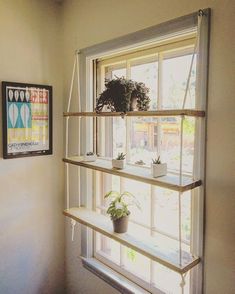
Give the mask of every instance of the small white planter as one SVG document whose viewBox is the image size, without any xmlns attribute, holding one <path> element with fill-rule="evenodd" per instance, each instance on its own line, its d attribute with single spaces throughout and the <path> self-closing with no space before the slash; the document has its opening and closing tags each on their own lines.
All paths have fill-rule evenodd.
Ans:
<svg viewBox="0 0 235 294">
<path fill-rule="evenodd" d="M 167 163 L 155 164 L 152 163 L 151 166 L 152 175 L 154 178 L 166 175 L 167 173 Z"/>
<path fill-rule="evenodd" d="M 124 169 L 126 164 L 126 160 L 125 159 L 123 160 L 112 159 L 112 167 L 118 169 Z"/>
<path fill-rule="evenodd" d="M 87 162 L 92 162 L 96 161 L 97 157 L 97 155 L 93 154 L 95 155 L 85 155 L 83 160 Z"/>
</svg>

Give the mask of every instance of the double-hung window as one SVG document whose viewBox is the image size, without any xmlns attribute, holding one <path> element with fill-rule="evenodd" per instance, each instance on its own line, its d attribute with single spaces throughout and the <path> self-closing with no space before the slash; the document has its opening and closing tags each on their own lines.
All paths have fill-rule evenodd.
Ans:
<svg viewBox="0 0 235 294">
<path fill-rule="evenodd" d="M 204 190 L 202 182 L 192 189 L 182 189 L 177 186 L 151 185 L 149 181 L 140 181 L 103 172 L 99 168 L 93 167 L 93 172 L 88 172 L 82 167 L 80 171 L 80 182 L 81 204 L 99 214 L 106 215 L 107 204 L 103 196 L 111 190 L 122 192 L 127 191 L 135 195 L 140 204 L 141 210 L 133 206 L 131 210 L 128 235 L 144 239 L 147 247 L 155 246 L 154 252 L 161 248 L 158 261 L 151 258 L 153 254 L 150 249 L 137 250 L 133 249 L 137 243 L 130 242 L 133 246 L 128 246 L 127 241 L 118 243 L 118 238 L 110 238 L 94 230 L 82 230 L 82 255 L 88 258 L 92 258 L 104 266 L 125 277 L 149 293 L 198 294 L 202 292 L 202 265 L 193 262 L 181 272 L 175 264 L 176 254 L 183 261 L 189 255 L 203 256 L 203 204 Z M 206 111 L 207 78 L 208 18 L 209 10 L 200 13 L 200 23 L 198 23 L 198 13 L 193 14 L 165 24 L 112 41 L 82 50 L 80 55 L 81 93 L 82 111 L 94 111 L 96 97 L 105 89 L 105 80 L 121 77 L 144 83 L 149 88 L 150 110 L 154 111 L 163 110 L 176 110 L 189 109 Z M 183 177 L 194 180 L 204 180 L 205 118 L 194 115 L 180 115 L 171 115 L 108 117 L 96 116 L 80 120 L 80 133 L 82 152 L 93 149 L 104 160 L 109 160 L 121 152 L 127 153 L 127 165 L 142 169 L 143 174 L 151 174 L 150 167 L 152 159 L 160 155 L 162 161 L 167 162 L 169 175 Z M 145 164 L 139 165 L 140 160 Z M 95 228 L 95 224 L 89 227 Z"/>
<path fill-rule="evenodd" d="M 195 34 L 193 33 L 182 40 L 169 40 L 164 44 L 138 51 L 109 58 L 97 59 L 97 88 L 100 93 L 104 88 L 104 80 L 119 77 L 123 77 L 144 83 L 150 89 L 149 94 L 151 99 L 150 110 L 167 109 L 178 109 L 182 108 L 186 85 L 195 45 Z M 127 163 L 134 166 L 140 159 L 146 163 L 143 169 L 150 169 L 151 159 L 160 154 L 162 161 L 168 162 L 168 169 L 173 173 L 179 173 L 180 161 L 179 155 L 180 141 L 180 117 L 153 117 L 99 118 L 97 130 L 97 151 L 101 157 L 115 157 L 120 152 L 127 153 Z M 96 172 L 96 211 L 105 214 L 107 208 L 103 197 L 108 191 L 113 190 L 122 192 L 127 191 L 135 195 L 140 202 L 141 210 L 131 206 L 129 232 L 135 235 L 146 235 L 146 240 L 150 237 L 155 237 L 167 246 L 177 246 L 179 239 L 179 219 L 178 192 L 104 173 Z M 94 233 L 95 246 L 94 255 L 98 260 L 134 281 L 145 289 L 154 293 L 159 293 L 158 290 L 169 293 L 181 293 L 181 278 L 179 274 L 174 272 L 129 248 L 99 233 Z M 183 171 L 184 175 L 193 175 L 193 168 L 195 139 L 195 118 L 187 117 L 184 121 Z M 192 191 L 187 191 L 181 195 L 182 203 L 182 247 L 190 253 L 192 211 L 191 206 Z M 187 108 L 195 108 L 195 87 L 196 59 L 194 59 L 187 100 Z M 189 273 L 186 277 L 185 293 L 189 293 L 189 285 L 190 277 Z"/>
</svg>

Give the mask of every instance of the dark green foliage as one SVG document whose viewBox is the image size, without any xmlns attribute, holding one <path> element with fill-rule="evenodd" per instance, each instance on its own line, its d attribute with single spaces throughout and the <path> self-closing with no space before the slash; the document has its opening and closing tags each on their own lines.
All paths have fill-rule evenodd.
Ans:
<svg viewBox="0 0 235 294">
<path fill-rule="evenodd" d="M 152 159 L 152 163 L 155 164 L 161 164 L 160 156 L 157 157 L 159 158 Z"/>
<path fill-rule="evenodd" d="M 149 90 L 144 83 L 140 83 L 130 80 L 123 78 L 125 77 L 118 78 L 110 80 L 106 79 L 105 84 L 106 89 L 102 92 L 99 98 L 97 99 L 96 110 L 98 112 L 102 111 L 103 107 L 105 106 L 112 111 L 121 112 L 126 113 L 124 112 L 136 110 L 140 111 L 147 111 L 149 108 L 150 99 L 147 94 L 148 94 Z M 133 106 L 136 101 L 136 108 L 135 110 Z"/>
<path fill-rule="evenodd" d="M 116 159 L 117 160 L 124 160 L 126 156 L 126 154 L 122 153 L 118 153 L 118 155 Z"/>
</svg>

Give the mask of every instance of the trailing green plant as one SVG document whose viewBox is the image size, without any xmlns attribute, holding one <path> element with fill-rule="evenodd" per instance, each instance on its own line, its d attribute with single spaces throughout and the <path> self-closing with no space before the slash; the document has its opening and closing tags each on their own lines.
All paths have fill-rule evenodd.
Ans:
<svg viewBox="0 0 235 294">
<path fill-rule="evenodd" d="M 159 158 L 152 159 L 152 163 L 155 164 L 161 164 L 160 156 L 157 157 Z"/>
<path fill-rule="evenodd" d="M 104 106 L 105 106 L 112 111 L 121 112 L 133 111 L 133 104 L 136 99 L 136 110 L 141 111 L 146 111 L 149 109 L 150 99 L 148 95 L 149 90 L 144 83 L 140 82 L 136 82 L 132 80 L 123 77 L 119 78 L 117 77 L 111 80 L 105 79 L 105 89 L 100 95 L 97 99 L 96 108 L 96 112 L 101 112 Z"/>
<path fill-rule="evenodd" d="M 104 198 L 109 199 L 110 201 L 109 206 L 107 210 L 107 214 L 109 214 L 112 220 L 116 220 L 122 217 L 129 216 L 130 212 L 128 208 L 129 206 L 134 205 L 138 207 L 140 210 L 140 206 L 139 203 L 135 197 L 134 195 L 129 192 L 126 191 L 122 193 L 120 193 L 116 191 L 111 191 L 106 194 Z"/>
<path fill-rule="evenodd" d="M 126 154 L 125 154 L 122 152 L 117 154 L 119 155 L 116 157 L 116 160 L 124 160 L 126 156 Z"/>
</svg>

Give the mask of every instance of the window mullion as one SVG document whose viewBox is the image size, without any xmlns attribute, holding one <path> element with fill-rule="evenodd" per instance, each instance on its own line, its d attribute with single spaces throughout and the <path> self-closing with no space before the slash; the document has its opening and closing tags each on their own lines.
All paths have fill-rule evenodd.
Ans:
<svg viewBox="0 0 235 294">
<path fill-rule="evenodd" d="M 160 53 L 158 55 L 158 78 L 157 97 L 157 107 L 158 109 L 162 109 L 163 90 L 163 84 L 162 80 L 163 68 L 162 63 L 163 59 L 163 55 L 164 54 Z M 157 120 L 157 154 L 160 155 L 161 155 L 161 118 L 158 117 Z"/>
<path fill-rule="evenodd" d="M 151 206 L 150 215 L 150 219 L 151 235 L 153 238 L 154 234 L 154 230 L 153 232 L 154 226 L 154 222 L 155 204 L 155 199 L 154 195 L 155 191 L 154 186 L 151 185 L 151 193 L 150 208 Z M 154 264 L 153 260 L 150 260 L 150 284 L 152 285 L 154 282 Z"/>
</svg>

